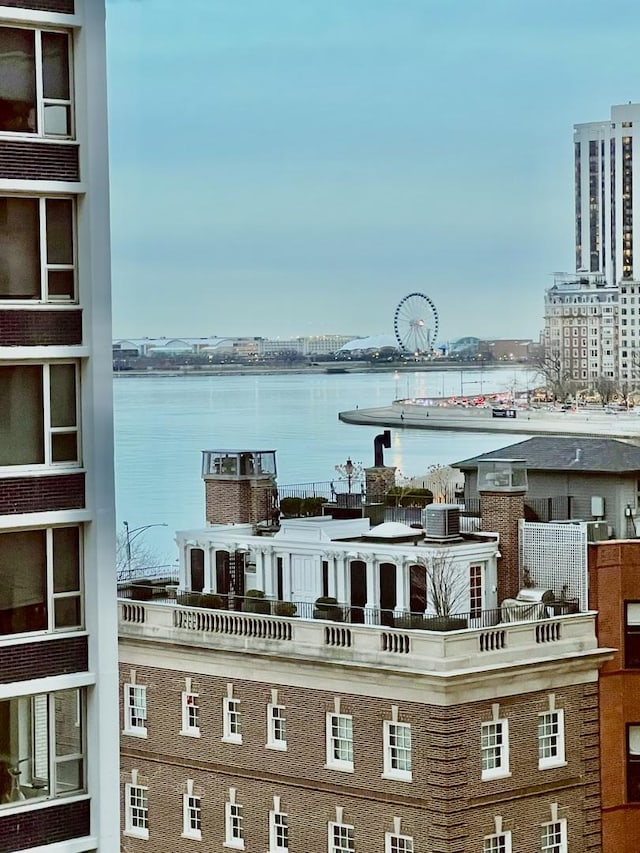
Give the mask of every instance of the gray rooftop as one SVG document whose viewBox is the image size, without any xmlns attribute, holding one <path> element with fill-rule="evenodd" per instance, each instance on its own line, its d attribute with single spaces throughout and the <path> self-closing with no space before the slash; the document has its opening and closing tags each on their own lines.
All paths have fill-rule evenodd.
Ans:
<svg viewBox="0 0 640 853">
<path fill-rule="evenodd" d="M 464 470 L 476 469 L 480 461 L 511 458 L 525 461 L 527 469 L 546 471 L 575 471 L 595 473 L 624 473 L 631 474 L 640 472 L 640 446 L 617 439 L 603 438 L 539 436 L 490 452 L 460 461 L 452 463 L 452 467 Z"/>
</svg>

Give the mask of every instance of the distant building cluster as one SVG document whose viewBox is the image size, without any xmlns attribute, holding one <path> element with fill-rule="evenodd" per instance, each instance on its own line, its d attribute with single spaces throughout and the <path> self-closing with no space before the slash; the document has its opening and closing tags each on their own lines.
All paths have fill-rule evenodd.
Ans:
<svg viewBox="0 0 640 853">
<path fill-rule="evenodd" d="M 625 392 L 640 385 L 640 275 L 636 275 L 639 254 L 633 250 L 640 240 L 640 188 L 634 176 L 634 162 L 640 158 L 640 103 L 612 106 L 610 120 L 576 125 L 574 130 L 575 185 L 575 234 L 576 274 L 556 274 L 553 286 L 546 291 L 544 307 L 545 366 L 550 379 L 561 384 L 574 383 L 573 391 L 591 388 L 606 381 Z"/>
</svg>

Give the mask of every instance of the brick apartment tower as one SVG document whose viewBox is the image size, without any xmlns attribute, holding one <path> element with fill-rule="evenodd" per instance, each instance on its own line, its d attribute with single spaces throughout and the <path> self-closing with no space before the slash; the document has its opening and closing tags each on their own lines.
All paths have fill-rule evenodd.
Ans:
<svg viewBox="0 0 640 853">
<path fill-rule="evenodd" d="M 206 524 L 249 523 L 270 522 L 274 516 L 276 493 L 276 470 L 275 451 L 229 451 L 203 450 L 202 476 L 205 483 Z"/>
<path fill-rule="evenodd" d="M 480 495 L 480 508 L 482 531 L 498 532 L 499 536 L 501 559 L 498 565 L 498 603 L 517 596 L 520 589 L 518 521 L 524 517 L 524 497 L 527 491 L 527 479 L 524 464 L 521 460 L 508 460 L 492 459 L 478 464 L 478 491 Z"/>
<path fill-rule="evenodd" d="M 0 851 L 114 851 L 118 849 L 116 611 L 115 602 L 113 451 L 111 398 L 110 269 L 105 51 L 105 9 L 103 0 L 1 0 L 0 17 Z"/>
</svg>

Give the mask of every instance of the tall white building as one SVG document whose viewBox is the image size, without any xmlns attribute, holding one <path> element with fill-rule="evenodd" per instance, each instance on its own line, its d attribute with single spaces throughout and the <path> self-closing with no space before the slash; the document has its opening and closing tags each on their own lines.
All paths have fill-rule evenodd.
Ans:
<svg viewBox="0 0 640 853">
<path fill-rule="evenodd" d="M 118 851 L 117 662 L 114 554 L 114 511 L 110 315 L 110 273 L 104 0 L 2 0 L 0 7 L 0 851 Z"/>
</svg>

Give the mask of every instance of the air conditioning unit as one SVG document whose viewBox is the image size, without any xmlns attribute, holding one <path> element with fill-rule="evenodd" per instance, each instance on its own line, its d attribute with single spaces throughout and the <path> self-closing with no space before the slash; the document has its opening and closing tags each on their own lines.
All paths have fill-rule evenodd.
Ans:
<svg viewBox="0 0 640 853">
<path fill-rule="evenodd" d="M 606 521 L 592 521 L 586 522 L 587 530 L 587 541 L 593 542 L 598 541 L 606 541 L 609 537 L 609 527 Z"/>
<path fill-rule="evenodd" d="M 422 512 L 422 521 L 425 532 L 425 538 L 434 540 L 443 541 L 456 539 L 460 537 L 460 507 L 456 504 L 429 504 Z"/>
</svg>

